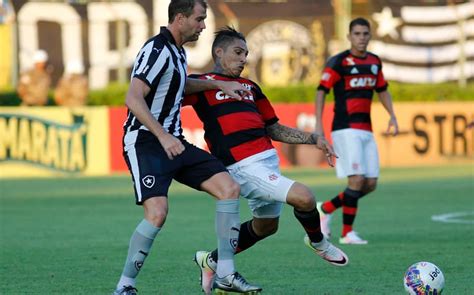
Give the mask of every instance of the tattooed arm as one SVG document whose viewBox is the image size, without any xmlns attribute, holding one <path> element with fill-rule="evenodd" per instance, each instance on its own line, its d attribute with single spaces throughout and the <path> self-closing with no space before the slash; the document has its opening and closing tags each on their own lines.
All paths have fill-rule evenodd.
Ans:
<svg viewBox="0 0 474 295">
<path fill-rule="evenodd" d="M 326 140 L 324 136 L 313 133 L 302 131 L 284 125 L 280 125 L 278 122 L 266 127 L 266 129 L 272 140 L 278 141 L 291 144 L 314 144 L 316 147 L 324 152 L 327 158 L 329 165 L 333 166 L 332 157 L 337 157 L 330 143 Z"/>
<path fill-rule="evenodd" d="M 272 140 L 278 141 L 291 144 L 316 144 L 320 136 L 316 134 L 302 131 L 286 126 L 276 123 L 271 125 L 266 127 L 266 129 Z"/>
</svg>

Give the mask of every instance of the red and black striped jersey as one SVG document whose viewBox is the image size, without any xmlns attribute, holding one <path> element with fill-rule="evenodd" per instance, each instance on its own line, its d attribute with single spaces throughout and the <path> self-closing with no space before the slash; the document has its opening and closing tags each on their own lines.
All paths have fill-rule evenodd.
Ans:
<svg viewBox="0 0 474 295">
<path fill-rule="evenodd" d="M 220 80 L 227 81 L 237 81 L 251 91 L 253 95 L 240 101 L 229 97 L 220 90 L 210 90 L 190 95 L 186 95 L 182 105 L 192 105 L 198 116 L 204 125 L 205 139 L 211 153 L 222 161 L 227 166 L 234 163 L 256 154 L 273 148 L 270 138 L 266 131 L 266 126 L 276 123 L 278 119 L 272 106 L 257 84 L 250 80 L 243 78 L 236 78 L 214 73 L 210 73 L 199 75 L 190 75 L 191 78 Z"/>
<path fill-rule="evenodd" d="M 330 89 L 334 88 L 335 103 L 334 112 L 335 113 L 332 127 L 332 131 L 336 130 L 350 128 L 372 131 L 372 127 L 370 114 L 373 91 L 382 92 L 386 90 L 388 86 L 383 74 L 381 60 L 377 55 L 368 52 L 364 58 L 353 56 L 348 50 L 334 56 L 329 59 L 323 72 L 318 90 L 322 90 L 329 94 Z"/>
</svg>

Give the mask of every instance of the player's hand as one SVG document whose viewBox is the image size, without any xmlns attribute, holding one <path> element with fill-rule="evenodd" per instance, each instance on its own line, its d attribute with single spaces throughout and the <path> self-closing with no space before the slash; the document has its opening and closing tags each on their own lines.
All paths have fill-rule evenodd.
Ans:
<svg viewBox="0 0 474 295">
<path fill-rule="evenodd" d="M 335 153 L 332 146 L 327 140 L 325 137 L 314 133 L 313 136 L 315 139 L 315 143 L 316 147 L 324 152 L 326 157 L 327 163 L 332 167 L 334 167 L 334 163 L 333 158 L 338 158 L 338 157 Z"/>
<path fill-rule="evenodd" d="M 387 131 L 386 133 L 389 134 L 393 134 L 391 135 L 396 136 L 399 132 L 399 128 L 398 123 L 396 117 L 392 116 L 389 121 Z M 389 131 L 394 130 L 391 132 Z"/>
<path fill-rule="evenodd" d="M 180 140 L 168 133 L 165 133 L 158 138 L 158 139 L 166 152 L 169 159 L 172 160 L 177 156 L 181 154 L 185 149 L 184 145 L 182 144 Z"/>
<path fill-rule="evenodd" d="M 313 132 L 317 135 L 325 138 L 325 133 L 321 131 L 322 132 L 315 131 L 317 132 Z"/>
<path fill-rule="evenodd" d="M 252 92 L 245 87 L 240 83 L 235 81 L 222 81 L 220 88 L 224 93 L 225 94 L 230 97 L 239 100 L 245 99 L 243 98 L 247 97 L 252 96 Z"/>
</svg>

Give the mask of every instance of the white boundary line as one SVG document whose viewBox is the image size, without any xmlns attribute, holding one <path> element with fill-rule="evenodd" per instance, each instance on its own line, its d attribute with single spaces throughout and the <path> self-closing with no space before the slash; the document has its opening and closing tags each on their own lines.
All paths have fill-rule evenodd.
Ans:
<svg viewBox="0 0 474 295">
<path fill-rule="evenodd" d="M 437 215 L 432 215 L 431 220 L 439 222 L 450 223 L 470 224 L 474 224 L 474 219 L 470 220 L 468 219 L 463 219 L 463 217 L 470 216 L 474 217 L 474 211 L 469 211 L 471 212 L 456 212 Z"/>
</svg>

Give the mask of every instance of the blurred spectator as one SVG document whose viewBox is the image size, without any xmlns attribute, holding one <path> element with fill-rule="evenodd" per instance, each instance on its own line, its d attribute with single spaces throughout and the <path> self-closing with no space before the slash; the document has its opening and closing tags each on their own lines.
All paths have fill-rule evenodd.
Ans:
<svg viewBox="0 0 474 295">
<path fill-rule="evenodd" d="M 18 95 L 22 101 L 21 105 L 27 105 L 31 106 L 38 105 L 46 105 L 48 100 L 48 93 L 51 82 L 50 74 L 46 69 L 48 58 L 48 54 L 43 50 L 37 50 L 33 56 L 34 67 L 31 69 L 21 73 L 17 89 Z"/>
<path fill-rule="evenodd" d="M 0 0 L 0 24 L 9 24 L 14 22 L 15 16 L 11 2 L 12 1 L 6 0 Z"/>
<path fill-rule="evenodd" d="M 469 124 L 468 122 L 467 129 L 469 129 L 474 128 L 474 120 L 472 120 Z"/>
<path fill-rule="evenodd" d="M 58 84 L 55 90 L 54 99 L 57 105 L 68 106 L 82 106 L 87 103 L 88 89 L 88 79 L 83 75 L 84 71 L 84 65 L 79 61 L 71 61 L 67 63 L 65 71 Z"/>
</svg>

